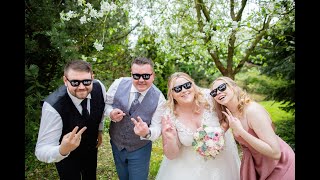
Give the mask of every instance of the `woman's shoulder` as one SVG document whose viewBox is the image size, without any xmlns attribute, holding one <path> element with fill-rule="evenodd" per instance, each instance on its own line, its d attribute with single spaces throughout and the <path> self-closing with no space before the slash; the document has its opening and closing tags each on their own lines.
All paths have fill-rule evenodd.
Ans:
<svg viewBox="0 0 320 180">
<path fill-rule="evenodd" d="M 258 102 L 254 102 L 254 101 L 248 104 L 245 109 L 245 115 L 249 125 L 251 129 L 252 127 L 252 123 L 257 122 L 255 123 L 261 124 L 261 120 L 263 119 L 267 119 L 265 120 L 270 121 L 270 115 L 266 109 L 260 104 Z"/>
<path fill-rule="evenodd" d="M 262 105 L 255 101 L 251 101 L 250 103 L 246 105 L 245 110 L 246 114 L 251 113 L 249 114 L 253 113 L 257 113 L 263 111 L 265 111 L 265 109 Z"/>
</svg>

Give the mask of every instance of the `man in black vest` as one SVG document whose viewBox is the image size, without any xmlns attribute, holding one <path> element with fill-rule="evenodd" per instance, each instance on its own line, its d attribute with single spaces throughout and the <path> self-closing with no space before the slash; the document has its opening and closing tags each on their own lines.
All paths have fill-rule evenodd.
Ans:
<svg viewBox="0 0 320 180">
<path fill-rule="evenodd" d="M 60 179 L 67 180 L 96 180 L 97 158 L 98 148 L 102 142 L 102 135 L 104 124 L 104 118 L 106 95 L 106 87 L 98 80 L 94 80 L 94 77 L 91 65 L 87 62 L 82 60 L 75 60 L 69 62 L 65 65 L 63 78 L 64 84 L 46 98 L 43 103 L 40 127 L 35 152 L 36 157 L 43 162 L 50 163 L 54 162 L 58 171 Z"/>
<path fill-rule="evenodd" d="M 149 166 L 152 147 L 152 141 L 156 140 L 161 135 L 161 116 L 156 112 L 165 103 L 166 99 L 162 93 L 153 83 L 155 77 L 154 64 L 151 59 L 145 58 L 135 58 L 131 65 L 131 77 L 122 77 L 114 81 L 109 88 L 107 92 L 107 106 L 106 114 L 109 115 L 111 120 L 109 133 L 110 135 L 110 141 L 118 176 L 120 180 L 148 180 Z"/>
</svg>

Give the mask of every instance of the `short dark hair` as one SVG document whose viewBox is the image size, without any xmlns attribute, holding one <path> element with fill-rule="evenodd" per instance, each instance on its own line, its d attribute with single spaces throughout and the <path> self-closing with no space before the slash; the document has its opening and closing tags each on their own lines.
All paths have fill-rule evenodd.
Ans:
<svg viewBox="0 0 320 180">
<path fill-rule="evenodd" d="M 138 57 L 136 58 L 132 61 L 131 66 L 134 64 L 142 65 L 143 64 L 150 64 L 153 70 L 154 68 L 154 63 L 150 58 L 142 57 Z"/>
<path fill-rule="evenodd" d="M 77 71 L 85 72 L 89 72 L 89 73 L 93 74 L 91 64 L 83 60 L 74 60 L 67 62 L 64 68 L 64 75 L 66 76 L 68 71 L 71 69 Z"/>
</svg>

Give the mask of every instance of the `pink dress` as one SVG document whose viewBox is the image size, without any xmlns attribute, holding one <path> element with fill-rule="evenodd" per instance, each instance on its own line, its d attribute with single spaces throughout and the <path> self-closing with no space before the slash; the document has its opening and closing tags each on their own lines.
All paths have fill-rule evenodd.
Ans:
<svg viewBox="0 0 320 180">
<path fill-rule="evenodd" d="M 281 156 L 279 160 L 275 160 L 265 156 L 258 152 L 256 150 L 240 137 L 233 137 L 240 143 L 242 150 L 243 154 L 241 162 L 240 175 L 241 180 L 295 180 L 295 154 L 291 147 L 284 141 L 279 137 L 278 138 L 281 150 Z M 256 134 L 253 130 L 249 128 L 248 132 L 252 135 L 258 138 Z"/>
</svg>

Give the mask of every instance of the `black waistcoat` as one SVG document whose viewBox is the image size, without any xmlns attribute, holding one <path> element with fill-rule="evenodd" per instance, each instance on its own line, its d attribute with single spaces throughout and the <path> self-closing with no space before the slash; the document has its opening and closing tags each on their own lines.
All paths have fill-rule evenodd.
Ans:
<svg viewBox="0 0 320 180">
<path fill-rule="evenodd" d="M 60 143 L 64 135 L 72 131 L 74 127 L 79 126 L 79 131 L 82 127 L 86 126 L 87 128 L 82 135 L 81 142 L 78 148 L 71 152 L 68 158 L 76 156 L 91 150 L 89 149 L 94 149 L 97 143 L 98 131 L 99 125 L 102 119 L 103 114 L 105 106 L 104 100 L 102 92 L 102 89 L 98 81 L 93 80 L 93 88 L 91 93 L 90 106 L 90 116 L 88 120 L 84 119 L 73 103 L 67 92 L 66 86 L 63 85 L 54 92 L 48 96 L 45 100 L 47 102 L 59 113 L 62 119 L 63 127 L 61 136 L 59 140 Z"/>
</svg>

